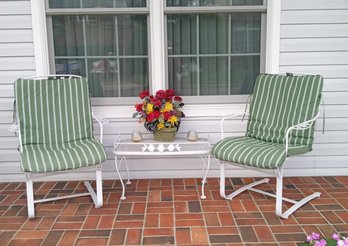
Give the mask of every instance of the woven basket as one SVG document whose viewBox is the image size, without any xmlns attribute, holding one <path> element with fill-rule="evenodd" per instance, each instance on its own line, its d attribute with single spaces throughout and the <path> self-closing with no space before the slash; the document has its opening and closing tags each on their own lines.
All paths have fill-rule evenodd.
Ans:
<svg viewBox="0 0 348 246">
<path fill-rule="evenodd" d="M 163 128 L 165 129 L 158 130 L 154 132 L 154 139 L 155 141 L 164 142 L 172 142 L 174 141 L 177 129 L 178 128 Z"/>
</svg>

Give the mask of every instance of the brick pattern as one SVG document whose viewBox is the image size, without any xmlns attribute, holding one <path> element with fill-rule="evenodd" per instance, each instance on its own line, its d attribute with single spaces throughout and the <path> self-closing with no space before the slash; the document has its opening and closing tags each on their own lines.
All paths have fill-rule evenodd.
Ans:
<svg viewBox="0 0 348 246">
<path fill-rule="evenodd" d="M 207 200 L 200 200 L 200 179 L 168 179 L 134 180 L 127 187 L 127 200 L 120 201 L 121 188 L 119 181 L 108 180 L 104 181 L 104 207 L 99 209 L 94 208 L 89 197 L 84 197 L 36 205 L 36 220 L 27 220 L 25 187 L 24 183 L 0 183 L 0 245 L 160 245 L 164 244 L 175 245 L 295 245 L 306 238 L 306 234 L 316 231 L 328 237 L 334 232 L 348 236 L 348 177 L 296 177 L 284 179 L 284 195 L 297 199 L 311 192 L 318 191 L 322 193 L 321 197 L 302 207 L 287 220 L 280 219 L 274 214 L 275 200 L 256 193 L 245 192 L 232 201 L 220 199 L 218 178 L 209 178 L 206 187 Z M 35 184 L 36 197 L 48 197 L 60 194 L 65 194 L 84 190 L 83 182 L 48 182 Z M 227 189 L 231 190 L 253 181 L 253 178 L 233 178 L 226 180 Z M 263 189 L 271 191 L 275 189 L 275 181 L 271 180 L 270 184 L 261 184 Z M 287 202 L 284 207 L 288 207 Z"/>
</svg>

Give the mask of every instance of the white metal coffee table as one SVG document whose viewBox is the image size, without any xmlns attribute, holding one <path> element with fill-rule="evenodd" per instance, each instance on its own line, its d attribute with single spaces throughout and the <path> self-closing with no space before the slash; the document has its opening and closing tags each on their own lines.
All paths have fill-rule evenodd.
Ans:
<svg viewBox="0 0 348 246">
<path fill-rule="evenodd" d="M 139 142 L 134 142 L 130 139 L 124 139 L 116 138 L 114 142 L 115 167 L 122 186 L 122 194 L 121 198 L 122 200 L 126 199 L 125 194 L 125 185 L 119 171 L 121 165 L 125 164 L 127 175 L 127 184 L 131 184 L 130 180 L 129 171 L 127 163 L 127 157 L 137 157 L 141 156 L 145 157 L 147 156 L 160 157 L 164 156 L 168 157 L 183 156 L 196 156 L 202 158 L 203 170 L 201 192 L 201 198 L 205 200 L 204 186 L 206 182 L 207 176 L 210 166 L 210 144 L 207 138 L 199 138 L 195 141 L 189 141 L 184 137 L 177 136 L 174 142 L 158 142 L 153 140 L 153 136 L 149 134 L 144 134 L 143 140 Z"/>
</svg>

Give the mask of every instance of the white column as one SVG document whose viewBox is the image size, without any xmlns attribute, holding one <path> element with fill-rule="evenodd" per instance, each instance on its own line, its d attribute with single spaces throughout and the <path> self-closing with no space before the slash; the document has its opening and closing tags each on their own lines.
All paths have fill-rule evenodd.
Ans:
<svg viewBox="0 0 348 246">
<path fill-rule="evenodd" d="M 267 23 L 266 46 L 266 62 L 265 73 L 279 73 L 279 64 L 280 42 L 280 36 L 281 4 L 281 0 L 268 0 L 267 19 Z"/>
<path fill-rule="evenodd" d="M 152 92 L 155 92 L 160 89 L 164 89 L 166 84 L 165 81 L 165 56 L 164 50 L 165 48 L 164 41 L 166 37 L 164 35 L 164 17 L 163 8 L 164 0 L 148 0 L 150 11 L 150 19 L 149 32 L 150 36 L 149 40 L 150 44 L 150 83 Z"/>
<path fill-rule="evenodd" d="M 41 0 L 30 0 L 31 4 L 32 24 L 33 30 L 34 52 L 35 56 L 36 74 L 38 76 L 45 75 L 49 74 L 49 63 L 48 46 L 47 29 L 46 22 L 45 5 L 45 1 Z"/>
</svg>

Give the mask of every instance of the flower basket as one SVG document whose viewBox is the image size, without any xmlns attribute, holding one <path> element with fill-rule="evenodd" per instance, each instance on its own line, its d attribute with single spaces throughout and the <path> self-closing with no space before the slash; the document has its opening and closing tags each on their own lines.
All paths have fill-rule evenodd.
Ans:
<svg viewBox="0 0 348 246">
<path fill-rule="evenodd" d="M 133 115 L 134 118 L 138 118 L 138 122 L 145 125 L 144 126 L 150 133 L 154 133 L 154 137 L 156 141 L 160 141 L 169 142 L 173 141 L 176 133 L 180 126 L 181 120 L 185 116 L 181 109 L 184 105 L 182 97 L 176 95 L 174 90 L 169 89 L 167 90 L 160 90 L 155 93 L 155 95 L 150 95 L 149 91 L 147 90 L 140 92 L 139 96 L 142 102 L 135 105 L 136 111 Z"/>
<path fill-rule="evenodd" d="M 164 129 L 154 131 L 154 139 L 155 141 L 164 142 L 172 142 L 174 141 L 177 129 L 178 128 L 162 128 Z"/>
</svg>

